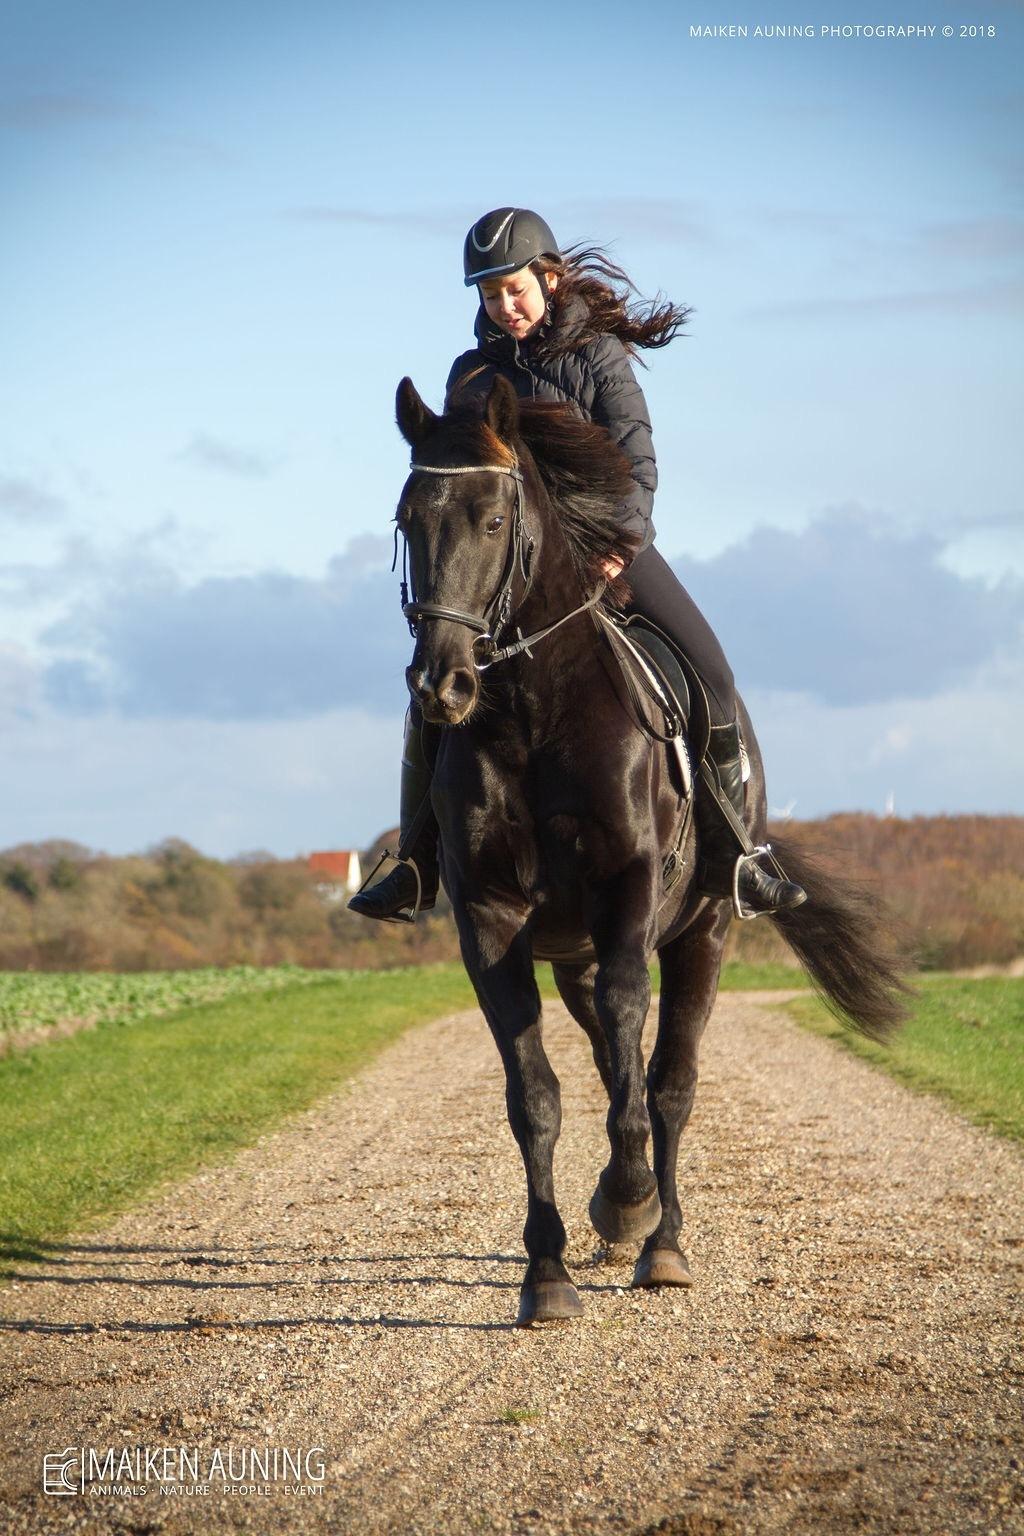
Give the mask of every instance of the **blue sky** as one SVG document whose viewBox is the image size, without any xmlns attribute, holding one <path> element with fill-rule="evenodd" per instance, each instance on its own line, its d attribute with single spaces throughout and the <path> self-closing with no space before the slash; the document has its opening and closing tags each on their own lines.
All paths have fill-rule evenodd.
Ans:
<svg viewBox="0 0 1024 1536">
<path fill-rule="evenodd" d="M 882 807 L 893 792 L 899 812 L 1024 811 L 1024 525 L 1019 452 L 1022 254 L 1021 6 L 1005 1 L 872 6 L 871 23 L 935 26 L 932 38 L 827 38 L 820 27 L 854 20 L 845 6 L 688 4 L 566 5 L 515 15 L 468 5 L 157 3 L 8 4 L 0 76 L 0 737 L 0 846 L 55 835 L 122 852 L 176 833 L 217 854 L 365 843 L 394 819 L 407 640 L 384 552 L 407 454 L 393 426 L 393 388 L 406 372 L 436 404 L 452 357 L 469 343 L 475 304 L 461 283 L 461 240 L 471 219 L 506 201 L 540 208 L 562 239 L 605 242 L 641 287 L 696 306 L 689 336 L 653 357 L 645 381 L 660 462 L 659 543 L 718 627 L 767 751 L 771 800 L 802 815 Z M 815 36 L 754 38 L 757 23 L 815 25 Z M 691 37 L 692 26 L 746 25 L 747 38 Z M 941 37 L 969 23 L 996 25 L 996 37 Z"/>
</svg>

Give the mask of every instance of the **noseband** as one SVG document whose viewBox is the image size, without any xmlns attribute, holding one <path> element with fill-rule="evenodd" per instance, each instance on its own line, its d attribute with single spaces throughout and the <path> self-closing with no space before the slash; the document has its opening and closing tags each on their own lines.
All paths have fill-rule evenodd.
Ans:
<svg viewBox="0 0 1024 1536">
<path fill-rule="evenodd" d="M 510 622 L 512 611 L 512 590 L 517 568 L 524 580 L 523 600 L 532 586 L 532 561 L 535 541 L 526 528 L 524 478 L 517 465 L 479 465 L 444 467 L 430 466 L 412 462 L 411 471 L 438 476 L 453 476 L 492 472 L 511 476 L 516 487 L 511 531 L 505 565 L 498 589 L 480 617 L 453 608 L 419 601 L 409 591 L 408 540 L 404 544 L 401 589 L 402 610 L 414 639 L 418 634 L 418 626 L 423 619 L 438 619 L 461 624 L 475 631 L 473 650 L 483 647 L 483 659 L 473 661 L 475 669 L 481 671 L 524 651 L 532 658 L 531 646 L 580 613 L 594 606 L 603 596 L 607 583 L 602 582 L 588 601 L 545 628 L 525 637 L 517 626 L 518 641 L 499 648 L 498 640 Z M 394 568 L 397 563 L 397 529 Z"/>
</svg>

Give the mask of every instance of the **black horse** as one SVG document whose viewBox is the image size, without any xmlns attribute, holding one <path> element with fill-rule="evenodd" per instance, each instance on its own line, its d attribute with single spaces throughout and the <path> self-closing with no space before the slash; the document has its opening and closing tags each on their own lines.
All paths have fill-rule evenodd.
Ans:
<svg viewBox="0 0 1024 1536">
<path fill-rule="evenodd" d="M 606 1242 L 642 1241 L 633 1283 L 639 1286 L 688 1285 L 675 1174 L 679 1142 L 694 1100 L 699 1042 L 716 995 L 731 903 L 701 896 L 695 885 L 701 818 L 688 818 L 668 751 L 639 728 L 603 623 L 595 623 L 603 557 L 630 553 L 613 513 L 628 488 L 628 467 L 604 431 L 556 407 L 522 403 L 499 376 L 482 412 L 432 413 L 406 378 L 398 388 L 397 418 L 414 460 L 395 518 L 405 539 L 413 594 L 404 607 L 417 641 L 407 684 L 426 721 L 442 727 L 431 796 L 441 835 L 443 876 L 457 923 L 463 958 L 505 1066 L 508 1117 L 525 1164 L 529 1199 L 524 1238 L 528 1259 L 518 1319 L 524 1325 L 577 1316 L 582 1304 L 563 1262 L 566 1234 L 554 1197 L 552 1159 L 560 1124 L 559 1084 L 544 1051 L 534 959 L 551 959 L 560 996 L 588 1036 L 609 1100 L 609 1157 L 589 1209 L 593 1225 Z M 834 1007 L 857 1028 L 880 1036 L 899 1019 L 901 982 L 868 910 L 855 895 L 776 842 L 788 871 L 809 893 L 805 905 L 772 919 Z M 741 705 L 740 720 L 751 769 L 746 798 L 746 828 L 758 844 L 767 830 L 763 769 L 750 720 Z M 652 994 L 647 963 L 655 950 L 661 965 L 660 1013 L 656 1043 L 646 1073 L 640 1041 Z M 675 844 L 677 877 L 666 891 L 665 855 Z"/>
</svg>

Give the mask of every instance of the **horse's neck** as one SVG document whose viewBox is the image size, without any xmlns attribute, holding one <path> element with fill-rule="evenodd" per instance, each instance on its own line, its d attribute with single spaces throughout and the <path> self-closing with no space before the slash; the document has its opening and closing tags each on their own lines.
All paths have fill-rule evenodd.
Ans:
<svg viewBox="0 0 1024 1536">
<path fill-rule="evenodd" d="M 599 642 L 592 611 L 581 612 L 535 644 L 532 656 L 523 653 L 496 668 L 488 680 L 507 686 L 516 696 L 517 710 L 533 735 L 553 715 L 564 716 L 567 690 L 591 687 L 604 674 L 600 659 Z M 556 623 L 586 602 L 593 592 L 584 588 L 558 523 L 556 510 L 547 502 L 533 513 L 534 526 L 540 535 L 534 552 L 530 590 L 515 612 L 505 641 L 516 638 L 517 629 L 525 638 Z"/>
</svg>

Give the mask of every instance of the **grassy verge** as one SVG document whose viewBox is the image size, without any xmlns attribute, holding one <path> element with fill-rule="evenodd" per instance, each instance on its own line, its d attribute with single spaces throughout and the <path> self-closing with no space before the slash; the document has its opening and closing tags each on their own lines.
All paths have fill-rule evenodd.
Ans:
<svg viewBox="0 0 1024 1536">
<path fill-rule="evenodd" d="M 340 1083 L 414 1022 L 473 1004 L 469 982 L 454 966 L 405 971 L 350 974 L 225 1000 L 126 1025 L 108 1024 L 0 1061 L 0 1102 L 4 1107 L 0 1144 L 0 1235 L 17 1250 L 28 1240 L 56 1237 L 98 1216 L 124 1209 L 165 1178 L 220 1160 Z"/>
<path fill-rule="evenodd" d="M 363 975 L 380 977 L 381 972 L 311 970 L 289 965 L 273 967 L 237 966 L 220 969 L 211 967 L 174 972 L 121 973 L 44 973 L 0 971 L 0 1047 L 19 1047 L 22 1040 L 36 1043 L 92 1025 L 133 1023 L 232 997 L 327 981 L 339 983 Z M 793 987 L 806 984 L 802 972 L 776 964 L 754 965 L 732 962 L 723 969 L 722 987 L 728 989 Z M 549 965 L 539 967 L 540 985 L 545 996 L 556 995 Z M 463 973 L 459 964 L 416 969 L 450 974 L 454 986 Z M 658 985 L 657 965 L 651 967 L 652 981 Z"/>
<path fill-rule="evenodd" d="M 790 1001 L 786 1008 L 797 1022 L 884 1070 L 913 1089 L 939 1095 L 975 1123 L 1017 1140 L 1024 1140 L 1024 979 L 996 977 L 973 979 L 937 974 L 918 978 L 919 994 L 912 1017 L 887 1047 L 879 1046 L 844 1029 L 813 996 Z"/>
<path fill-rule="evenodd" d="M 166 1013 L 166 990 L 138 991 L 138 978 L 104 978 L 125 983 L 123 998 L 114 990 L 106 1000 L 110 1015 L 91 1029 L 0 1059 L 0 1256 L 24 1258 L 31 1242 L 54 1238 L 129 1206 L 162 1181 L 217 1162 L 336 1087 L 411 1025 L 475 1003 L 462 966 L 443 965 L 390 971 L 305 973 L 297 978 Z M 800 974 L 781 967 L 730 966 L 722 985 L 759 988 L 798 985 Z M 545 997 L 556 995 L 549 966 L 538 977 Z M 147 999 L 158 1002 L 159 1012 L 146 1014 Z M 19 1005 L 31 1007 L 23 987 Z"/>
<path fill-rule="evenodd" d="M 801 968 L 774 962 L 754 964 L 734 960 L 723 967 L 720 984 L 721 990 L 779 990 L 810 989 L 810 980 Z"/>
</svg>

